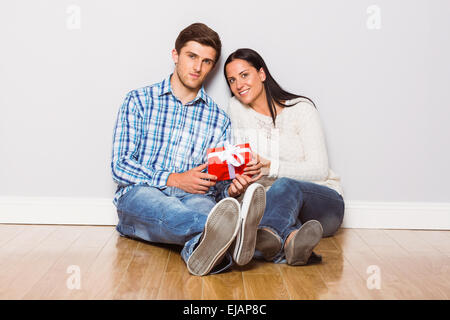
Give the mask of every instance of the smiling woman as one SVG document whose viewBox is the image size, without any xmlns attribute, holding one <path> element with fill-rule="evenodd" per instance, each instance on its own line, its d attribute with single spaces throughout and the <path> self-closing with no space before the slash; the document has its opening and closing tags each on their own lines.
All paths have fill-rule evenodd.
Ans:
<svg viewBox="0 0 450 320">
<path fill-rule="evenodd" d="M 263 166 L 262 172 L 264 176 L 259 182 L 267 188 L 267 203 L 263 217 L 259 226 L 256 245 L 256 256 L 278 263 L 286 262 L 292 265 L 302 265 L 321 261 L 321 257 L 311 252 L 323 236 L 331 236 L 336 232 L 342 223 L 344 212 L 344 204 L 339 179 L 328 167 L 328 158 L 323 134 L 318 113 L 313 102 L 308 98 L 287 92 L 281 88 L 271 75 L 262 57 L 253 49 L 238 49 L 227 58 L 224 68 L 224 73 L 232 95 L 228 112 L 232 123 L 234 143 L 249 143 L 256 152 Z"/>
</svg>

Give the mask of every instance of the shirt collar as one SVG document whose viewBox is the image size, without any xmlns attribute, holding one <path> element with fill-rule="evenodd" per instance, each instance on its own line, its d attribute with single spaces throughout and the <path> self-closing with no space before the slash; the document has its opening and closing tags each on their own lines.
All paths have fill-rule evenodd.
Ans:
<svg viewBox="0 0 450 320">
<path fill-rule="evenodd" d="M 172 74 L 170 74 L 167 78 L 163 80 L 160 87 L 159 96 L 161 96 L 169 93 L 173 95 L 175 98 L 175 96 L 172 90 L 171 83 L 171 78 Z M 194 100 L 189 103 L 188 105 L 190 105 L 194 104 L 197 100 L 201 99 L 202 100 L 208 105 L 207 100 L 207 96 L 203 84 L 201 88 L 198 92 L 197 95 Z"/>
</svg>

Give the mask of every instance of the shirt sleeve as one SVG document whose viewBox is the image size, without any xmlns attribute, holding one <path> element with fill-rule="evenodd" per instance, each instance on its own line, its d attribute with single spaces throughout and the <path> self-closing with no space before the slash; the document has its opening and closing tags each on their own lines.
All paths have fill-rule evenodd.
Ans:
<svg viewBox="0 0 450 320">
<path fill-rule="evenodd" d="M 136 106 L 135 99 L 130 92 L 126 97 L 124 102 L 119 110 L 113 136 L 113 146 L 111 166 L 113 179 L 119 186 L 124 186 L 134 184 L 147 183 L 153 186 L 165 186 L 170 172 L 157 170 L 141 164 L 138 160 L 140 141 L 142 130 L 143 118 Z"/>
</svg>

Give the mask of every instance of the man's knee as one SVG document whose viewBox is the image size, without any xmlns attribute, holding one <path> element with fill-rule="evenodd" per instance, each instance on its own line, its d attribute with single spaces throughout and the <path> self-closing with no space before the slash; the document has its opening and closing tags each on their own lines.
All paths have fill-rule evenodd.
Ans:
<svg viewBox="0 0 450 320">
<path fill-rule="evenodd" d="M 211 210 L 216 204 L 215 200 L 211 197 L 206 195 L 193 195 L 189 197 L 188 197 L 183 200 L 183 204 L 190 209 L 204 215 L 208 215 Z"/>
</svg>

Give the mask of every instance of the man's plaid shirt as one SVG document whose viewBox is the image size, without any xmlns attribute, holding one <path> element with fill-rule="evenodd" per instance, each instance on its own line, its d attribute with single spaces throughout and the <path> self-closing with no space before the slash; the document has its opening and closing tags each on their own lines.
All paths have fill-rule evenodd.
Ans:
<svg viewBox="0 0 450 320">
<path fill-rule="evenodd" d="M 179 173 L 184 172 L 207 162 L 206 152 L 208 148 L 219 147 L 226 141 L 230 141 L 231 135 L 230 119 L 227 115 L 206 93 L 202 87 L 194 100 L 184 105 L 174 96 L 169 77 L 159 83 L 129 92 L 119 110 L 113 137 L 113 146 L 111 166 L 113 179 L 118 185 L 113 202 L 116 206 L 118 199 L 136 184 L 144 184 L 162 189 L 166 188 L 167 179 L 171 173 Z M 228 196 L 227 189 L 231 181 L 221 181 L 210 189 L 210 193 L 214 193 L 217 200 Z"/>
</svg>

